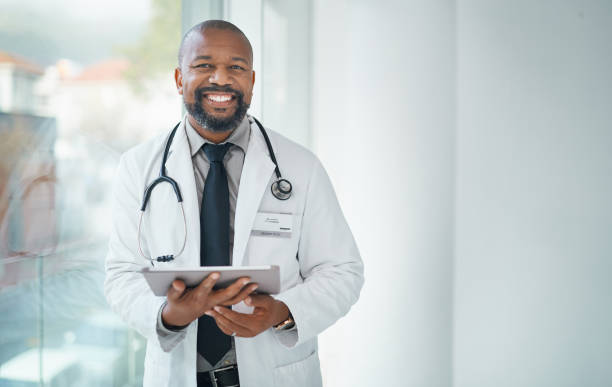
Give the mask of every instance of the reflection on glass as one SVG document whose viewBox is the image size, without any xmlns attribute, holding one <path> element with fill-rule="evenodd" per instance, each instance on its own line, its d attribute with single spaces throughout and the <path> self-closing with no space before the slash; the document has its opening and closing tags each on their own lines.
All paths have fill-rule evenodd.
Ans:
<svg viewBox="0 0 612 387">
<path fill-rule="evenodd" d="M 172 72 L 180 35 L 180 2 L 167 0 L 140 0 L 127 3 L 111 0 L 87 8 L 78 0 L 57 0 L 45 2 L 23 2 L 2 0 L 0 38 L 0 386 L 141 386 L 144 342 L 136 333 L 130 330 L 108 309 L 102 290 L 109 218 L 109 195 L 115 167 L 121 151 L 169 127 L 180 117 L 180 102 L 173 85 Z M 62 8 L 62 13 L 48 11 Z"/>
</svg>

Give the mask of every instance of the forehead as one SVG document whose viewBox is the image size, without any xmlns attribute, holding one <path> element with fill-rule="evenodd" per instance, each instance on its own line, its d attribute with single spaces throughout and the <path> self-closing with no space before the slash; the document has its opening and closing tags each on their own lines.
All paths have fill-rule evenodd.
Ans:
<svg viewBox="0 0 612 387">
<path fill-rule="evenodd" d="M 189 63 L 199 56 L 209 56 L 213 59 L 225 59 L 235 57 L 243 58 L 250 64 L 252 64 L 252 54 L 250 46 L 247 40 L 239 34 L 230 30 L 225 30 L 208 28 L 201 32 L 196 31 L 188 36 L 184 44 L 183 51 L 183 55 L 185 63 Z"/>
</svg>

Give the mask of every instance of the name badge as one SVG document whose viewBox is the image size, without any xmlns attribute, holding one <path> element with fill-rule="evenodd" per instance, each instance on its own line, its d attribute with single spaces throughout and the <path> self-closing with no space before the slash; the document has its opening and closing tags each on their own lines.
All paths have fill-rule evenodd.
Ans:
<svg viewBox="0 0 612 387">
<path fill-rule="evenodd" d="M 290 238 L 292 233 L 292 224 L 293 218 L 292 214 L 276 213 L 270 213 L 258 212 L 256 216 L 251 234 L 258 236 L 265 236 L 286 238 Z"/>
</svg>

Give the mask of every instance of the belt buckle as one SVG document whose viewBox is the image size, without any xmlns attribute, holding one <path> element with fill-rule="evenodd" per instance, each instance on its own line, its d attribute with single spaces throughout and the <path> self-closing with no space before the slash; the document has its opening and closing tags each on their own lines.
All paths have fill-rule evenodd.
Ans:
<svg viewBox="0 0 612 387">
<path fill-rule="evenodd" d="M 236 365 L 231 365 L 229 366 L 228 366 L 209 371 L 209 374 L 211 382 L 213 387 L 219 387 L 217 380 L 216 373 L 219 372 L 230 370 L 236 367 Z M 226 386 L 229 387 L 234 387 L 232 386 Z"/>
</svg>

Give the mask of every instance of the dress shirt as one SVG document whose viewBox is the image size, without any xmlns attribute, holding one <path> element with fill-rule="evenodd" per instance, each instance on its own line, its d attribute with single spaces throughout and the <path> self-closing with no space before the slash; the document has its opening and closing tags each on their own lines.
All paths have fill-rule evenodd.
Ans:
<svg viewBox="0 0 612 387">
<path fill-rule="evenodd" d="M 230 265 L 233 260 L 234 232 L 234 224 L 236 203 L 244 160 L 248 146 L 251 128 L 247 116 L 243 120 L 227 139 L 220 144 L 228 142 L 232 144 L 225 156 L 223 162 L 228 179 L 230 216 L 229 223 L 230 228 L 229 237 L 229 249 Z M 210 164 L 202 148 L 204 144 L 212 142 L 204 138 L 196 131 L 185 116 L 186 133 L 190 147 L 199 207 L 201 205 L 205 181 L 209 170 Z M 234 338 L 232 336 L 232 347 L 217 364 L 212 365 L 198 353 L 197 358 L 197 372 L 203 372 L 229 365 L 236 364 L 236 358 Z M 161 338 L 170 339 L 174 336 L 179 335 L 180 331 L 169 330 L 163 324 L 161 316 L 163 305 L 158 314 L 157 331 Z"/>
</svg>

